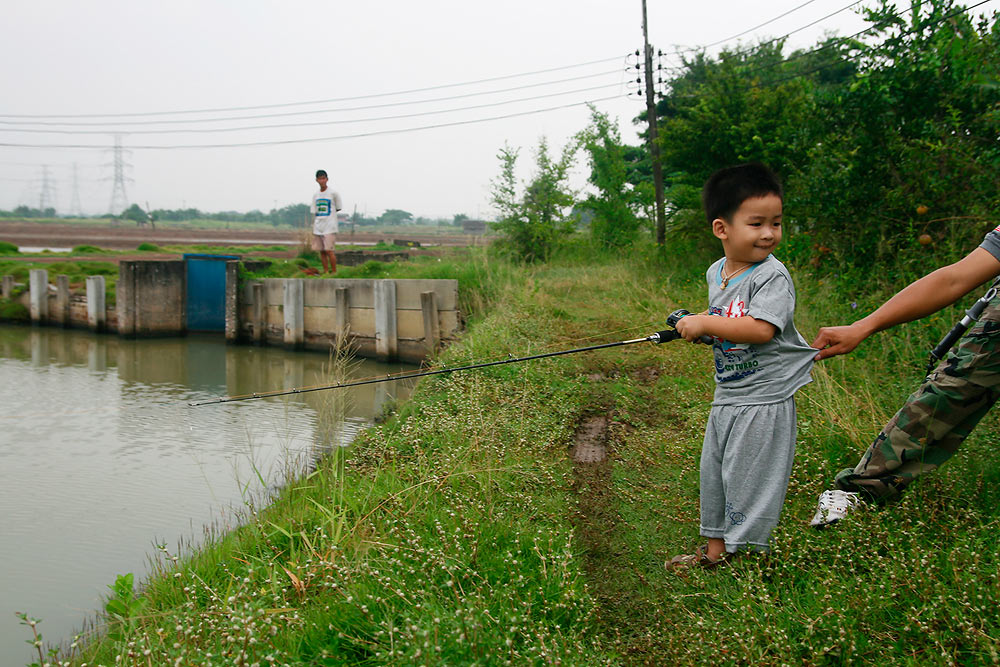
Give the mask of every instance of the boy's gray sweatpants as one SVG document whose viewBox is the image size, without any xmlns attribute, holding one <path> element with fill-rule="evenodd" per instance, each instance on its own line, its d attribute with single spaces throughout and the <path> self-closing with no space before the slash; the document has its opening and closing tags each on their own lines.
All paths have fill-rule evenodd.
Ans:
<svg viewBox="0 0 1000 667">
<path fill-rule="evenodd" d="M 727 552 L 734 553 L 742 549 L 767 551 L 770 533 L 777 524 L 787 489 L 793 461 L 796 437 L 796 410 L 793 396 L 781 402 L 759 405 L 731 405 L 713 406 L 707 423 L 700 465 L 701 536 L 724 539 Z"/>
</svg>

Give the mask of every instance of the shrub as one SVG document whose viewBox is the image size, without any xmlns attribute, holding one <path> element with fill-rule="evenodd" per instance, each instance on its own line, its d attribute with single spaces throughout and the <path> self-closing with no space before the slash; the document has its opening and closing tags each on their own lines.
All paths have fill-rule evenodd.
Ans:
<svg viewBox="0 0 1000 667">
<path fill-rule="evenodd" d="M 29 310 L 21 304 L 7 299 L 0 299 L 0 320 L 16 321 L 25 322 L 29 320 L 30 316 Z"/>
</svg>

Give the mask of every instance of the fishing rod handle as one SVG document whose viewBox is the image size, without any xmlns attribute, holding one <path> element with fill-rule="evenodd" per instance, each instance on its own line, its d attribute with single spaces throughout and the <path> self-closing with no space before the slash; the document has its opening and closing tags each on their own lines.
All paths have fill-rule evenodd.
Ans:
<svg viewBox="0 0 1000 667">
<path fill-rule="evenodd" d="M 984 296 L 977 300 L 969 309 L 964 316 L 945 336 L 931 352 L 931 366 L 942 359 L 959 338 L 963 336 L 971 325 L 976 322 L 988 304 L 996 295 L 997 289 L 991 287 Z"/>
<path fill-rule="evenodd" d="M 690 312 L 684 309 L 675 310 L 667 319 L 667 324 L 672 327 L 676 328 L 677 323 L 684 317 L 691 314 Z M 711 346 L 715 341 L 709 335 L 701 335 L 695 342 L 700 342 Z M 678 332 L 674 337 L 681 337 Z"/>
</svg>

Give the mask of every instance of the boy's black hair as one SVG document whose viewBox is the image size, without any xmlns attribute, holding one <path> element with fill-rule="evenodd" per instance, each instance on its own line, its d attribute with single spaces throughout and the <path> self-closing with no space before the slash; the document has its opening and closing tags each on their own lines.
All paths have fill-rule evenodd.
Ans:
<svg viewBox="0 0 1000 667">
<path fill-rule="evenodd" d="M 324 177 L 328 177 L 327 173 L 325 170 L 319 169 L 321 170 L 317 170 L 315 177 L 316 178 L 318 178 L 322 176 Z"/>
<path fill-rule="evenodd" d="M 745 200 L 774 194 L 783 199 L 783 190 L 780 181 L 771 169 L 759 162 L 753 162 L 721 169 L 712 174 L 703 187 L 702 202 L 709 223 L 718 218 L 729 221 Z"/>
</svg>

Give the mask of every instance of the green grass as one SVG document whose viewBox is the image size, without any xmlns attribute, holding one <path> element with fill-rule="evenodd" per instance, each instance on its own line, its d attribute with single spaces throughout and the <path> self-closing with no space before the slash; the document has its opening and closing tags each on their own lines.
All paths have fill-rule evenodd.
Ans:
<svg viewBox="0 0 1000 667">
<path fill-rule="evenodd" d="M 104 636 L 71 657 L 72 664 L 175 664 L 391 665 L 408 664 L 973 664 L 997 662 L 1000 630 L 1000 547 L 996 529 L 1000 507 L 997 413 L 987 417 L 954 461 L 915 485 L 896 506 L 864 511 L 825 533 L 807 528 L 817 497 L 840 467 L 854 464 L 866 444 L 921 377 L 913 364 L 950 324 L 948 313 L 940 321 L 876 335 L 853 355 L 816 366 L 815 381 L 798 393 L 800 435 L 795 467 L 771 558 L 746 558 L 731 569 L 677 576 L 663 570 L 664 560 L 698 545 L 698 456 L 713 389 L 709 349 L 677 341 L 660 346 L 644 344 L 426 379 L 398 413 L 363 434 L 344 458 L 330 457 L 316 472 L 289 484 L 269 507 L 248 507 L 243 526 L 176 560 L 167 554 L 145 589 L 143 610 L 122 639 Z M 456 365 L 642 336 L 658 329 L 674 308 L 703 309 L 705 259 L 666 262 L 642 247 L 621 258 L 580 251 L 535 267 L 516 267 L 482 253 L 440 264 L 449 277 L 459 276 L 471 323 L 466 337 L 443 353 L 437 363 Z M 856 311 L 817 277 L 798 270 L 798 327 L 809 340 L 819 324 L 849 321 Z M 590 416 L 607 419 L 610 457 L 605 464 L 573 466 L 569 453 L 577 426 Z M 119 619 L 111 625 L 116 636 L 126 625 Z"/>
</svg>

